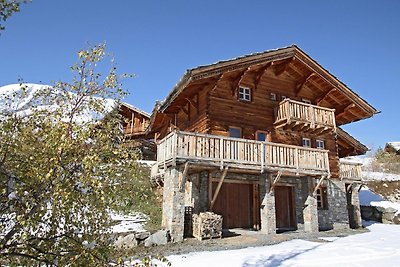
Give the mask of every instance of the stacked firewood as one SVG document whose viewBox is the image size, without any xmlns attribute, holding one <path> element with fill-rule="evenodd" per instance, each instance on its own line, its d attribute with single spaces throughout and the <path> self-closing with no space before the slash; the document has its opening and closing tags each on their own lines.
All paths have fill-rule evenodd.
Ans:
<svg viewBox="0 0 400 267">
<path fill-rule="evenodd" d="M 193 236 L 198 239 L 201 240 L 206 239 L 204 238 L 222 237 L 222 221 L 223 219 L 221 215 L 216 214 L 212 212 L 202 212 L 199 214 L 193 214 Z"/>
</svg>

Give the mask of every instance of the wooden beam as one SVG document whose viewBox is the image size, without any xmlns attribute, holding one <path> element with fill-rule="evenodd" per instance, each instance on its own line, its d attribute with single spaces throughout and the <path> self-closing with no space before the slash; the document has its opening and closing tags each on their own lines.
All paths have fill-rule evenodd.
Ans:
<svg viewBox="0 0 400 267">
<path fill-rule="evenodd" d="M 254 90 L 257 90 L 259 84 L 262 77 L 268 68 L 271 66 L 272 62 L 270 62 L 266 64 L 260 68 L 255 76 L 253 83 L 254 83 Z"/>
<path fill-rule="evenodd" d="M 287 67 L 289 64 L 294 58 L 289 58 L 291 59 L 285 60 L 279 64 L 276 65 L 275 70 L 275 74 L 276 76 L 280 76 L 282 74 L 286 71 Z"/>
<path fill-rule="evenodd" d="M 350 109 L 355 107 L 355 104 L 353 103 L 351 103 L 345 107 L 339 112 L 338 113 L 336 116 L 336 119 L 339 119 L 345 115 L 345 113 L 349 111 Z"/>
<path fill-rule="evenodd" d="M 189 161 L 187 161 L 184 166 L 184 170 L 183 171 L 181 180 L 179 186 L 179 190 L 183 191 L 182 190 L 187 180 L 187 175 L 189 168 Z"/>
<path fill-rule="evenodd" d="M 326 176 L 322 176 L 318 183 L 315 187 L 312 194 L 314 198 L 316 195 L 316 193 L 318 189 L 319 189 L 322 184 L 323 180 L 324 182 L 324 179 L 328 178 Z"/>
<path fill-rule="evenodd" d="M 198 113 L 198 94 L 195 94 L 195 98 L 197 95 L 197 100 L 192 99 L 188 98 L 186 98 L 186 100 L 189 104 L 190 105 L 194 108 L 195 108 L 196 112 L 197 115 Z"/>
<path fill-rule="evenodd" d="M 306 83 L 307 83 L 309 79 L 313 77 L 316 74 L 313 72 L 311 73 L 305 77 L 298 83 L 296 85 L 295 91 L 295 95 L 298 96 L 298 95 L 301 91 Z"/>
<path fill-rule="evenodd" d="M 278 171 L 277 175 L 271 185 L 269 191 L 270 192 L 273 190 L 276 185 L 276 184 L 279 180 L 281 178 L 282 172 L 283 171 Z"/>
<path fill-rule="evenodd" d="M 319 104 L 322 103 L 329 95 L 337 90 L 337 88 L 333 87 L 335 88 L 330 89 L 330 90 L 319 97 L 317 99 L 317 105 L 321 105 Z"/>
<path fill-rule="evenodd" d="M 246 69 L 242 71 L 241 71 L 238 76 L 233 79 L 231 83 L 231 88 L 232 96 L 234 96 L 239 84 L 242 79 L 243 76 L 247 69 Z"/>
<path fill-rule="evenodd" d="M 225 77 L 224 76 L 225 73 L 221 74 L 220 74 L 216 80 L 215 79 L 214 86 L 212 88 L 209 93 L 211 93 L 215 91 L 220 80 L 221 80 Z"/>
<path fill-rule="evenodd" d="M 212 211 L 214 205 L 217 197 L 222 186 L 224 180 L 227 174 L 228 170 L 229 167 L 227 165 L 224 169 L 224 170 L 221 176 L 220 180 L 218 184 L 215 192 L 212 199 L 210 206 L 210 211 Z"/>
</svg>

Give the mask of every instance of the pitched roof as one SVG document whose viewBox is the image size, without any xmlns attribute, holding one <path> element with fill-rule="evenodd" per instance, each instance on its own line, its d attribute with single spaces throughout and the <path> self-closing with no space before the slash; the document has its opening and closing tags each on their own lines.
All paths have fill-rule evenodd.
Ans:
<svg viewBox="0 0 400 267">
<path fill-rule="evenodd" d="M 387 144 L 386 142 L 386 147 L 390 147 L 389 146 L 393 148 L 396 152 L 400 150 L 400 142 L 388 142 Z"/>
<path fill-rule="evenodd" d="M 354 151 L 352 151 L 354 155 L 359 155 L 364 154 L 369 150 L 368 147 L 363 144 L 356 139 L 348 133 L 341 128 L 342 127 L 337 127 L 337 134 L 339 146 L 340 145 L 344 144 L 342 143 L 348 144 L 348 146 Z"/>
<path fill-rule="evenodd" d="M 187 88 L 189 84 L 197 80 L 213 77 L 217 76 L 225 72 L 246 68 L 250 66 L 268 62 L 271 62 L 293 58 L 297 60 L 330 85 L 335 88 L 348 99 L 349 99 L 363 111 L 364 115 L 356 120 L 367 118 L 379 113 L 375 108 L 344 84 L 298 47 L 295 44 L 287 47 L 255 53 L 238 57 L 232 59 L 221 61 L 208 65 L 200 66 L 187 70 L 179 82 L 175 86 L 160 106 L 159 111 L 164 112 L 179 95 Z"/>
<path fill-rule="evenodd" d="M 127 108 L 136 112 L 140 114 L 149 119 L 151 115 L 148 113 L 142 110 L 127 103 L 123 102 L 122 104 L 121 102 L 121 105 L 127 107 Z"/>
</svg>

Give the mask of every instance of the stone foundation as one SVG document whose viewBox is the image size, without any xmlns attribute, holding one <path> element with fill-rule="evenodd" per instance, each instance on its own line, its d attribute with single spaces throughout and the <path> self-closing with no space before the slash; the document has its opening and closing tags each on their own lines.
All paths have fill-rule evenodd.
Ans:
<svg viewBox="0 0 400 267">
<path fill-rule="evenodd" d="M 327 190 L 327 205 L 324 210 L 317 207 L 317 200 L 312 194 L 317 182 L 314 177 L 288 177 L 284 176 L 279 179 L 277 185 L 291 186 L 293 189 L 295 208 L 295 216 L 297 229 L 301 231 L 312 232 L 316 232 L 320 230 L 349 228 L 349 221 L 348 200 L 353 207 L 354 226 L 358 227 L 361 226 L 361 217 L 359 207 L 358 190 L 358 186 L 353 185 L 351 197 L 346 199 L 346 183 L 337 179 L 324 180 L 323 185 Z M 204 171 L 188 175 L 184 188 L 179 188 L 183 170 L 182 167 L 167 168 L 164 179 L 163 210 L 163 215 L 162 224 L 165 229 L 169 230 L 173 241 L 179 241 L 183 240 L 184 227 L 184 209 L 186 205 L 192 207 L 193 214 L 197 214 L 208 211 L 210 198 L 209 186 L 211 177 L 217 178 L 221 177 L 221 171 L 216 171 L 212 172 Z M 242 180 L 259 182 L 260 211 L 261 231 L 266 234 L 276 234 L 276 222 L 275 199 L 274 190 L 270 191 L 271 183 L 276 176 L 276 174 L 265 173 L 257 175 L 234 173 L 228 173 L 224 180 Z"/>
</svg>

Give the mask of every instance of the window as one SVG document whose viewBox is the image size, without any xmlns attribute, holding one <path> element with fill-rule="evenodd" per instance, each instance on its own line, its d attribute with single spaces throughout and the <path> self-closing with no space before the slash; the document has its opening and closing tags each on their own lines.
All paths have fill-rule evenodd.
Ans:
<svg viewBox="0 0 400 267">
<path fill-rule="evenodd" d="M 241 128 L 237 127 L 229 127 L 229 136 L 232 137 L 239 138 L 243 137 L 241 135 Z"/>
<path fill-rule="evenodd" d="M 303 147 L 311 147 L 311 140 L 308 138 L 304 138 L 303 137 L 302 142 Z"/>
<path fill-rule="evenodd" d="M 307 104 L 311 104 L 311 101 L 307 99 L 302 99 L 302 103 L 303 102 Z"/>
<path fill-rule="evenodd" d="M 267 132 L 263 131 L 256 131 L 256 140 L 261 141 L 266 141 L 267 139 Z"/>
<path fill-rule="evenodd" d="M 321 187 L 317 189 L 316 194 L 317 205 L 318 209 L 326 209 L 328 208 L 327 201 L 327 191 L 326 187 L 322 187 L 321 185 Z"/>
<path fill-rule="evenodd" d="M 324 141 L 322 140 L 316 140 L 316 148 L 319 149 L 325 149 Z"/>
<path fill-rule="evenodd" d="M 287 97 L 282 95 L 281 97 L 281 101 L 285 100 L 286 98 Z"/>
<path fill-rule="evenodd" d="M 276 101 L 276 94 L 274 93 L 270 93 L 270 100 L 275 101 Z"/>
<path fill-rule="evenodd" d="M 239 100 L 250 101 L 251 101 L 251 89 L 246 87 L 239 87 Z"/>
</svg>

